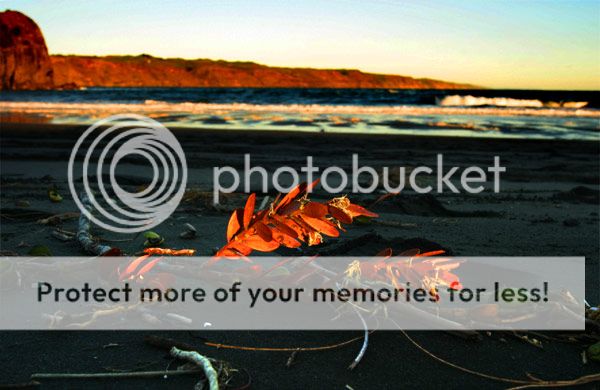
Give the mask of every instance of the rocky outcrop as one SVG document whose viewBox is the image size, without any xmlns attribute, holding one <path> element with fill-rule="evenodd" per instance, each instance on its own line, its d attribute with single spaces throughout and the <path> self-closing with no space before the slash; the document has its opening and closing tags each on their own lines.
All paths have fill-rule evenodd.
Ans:
<svg viewBox="0 0 600 390">
<path fill-rule="evenodd" d="M 254 87 L 341 88 L 434 89 L 466 89 L 474 86 L 428 79 L 419 79 L 403 76 L 365 73 L 358 70 L 333 69 L 293 68 L 272 67 L 250 62 L 232 62 L 203 59 L 193 60 L 156 58 L 148 55 L 95 57 L 91 56 L 51 56 L 55 74 L 56 85 L 71 85 L 79 87 L 101 86 L 106 87 Z"/>
<path fill-rule="evenodd" d="M 49 89 L 54 88 L 52 65 L 41 30 L 33 20 L 19 12 L 8 10 L 0 13 L 0 86 L 2 90 Z"/>
</svg>

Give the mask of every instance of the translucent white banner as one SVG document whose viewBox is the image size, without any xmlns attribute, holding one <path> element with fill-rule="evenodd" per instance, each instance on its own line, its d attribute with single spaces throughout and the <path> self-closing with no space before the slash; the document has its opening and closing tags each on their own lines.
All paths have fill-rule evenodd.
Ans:
<svg viewBox="0 0 600 390">
<path fill-rule="evenodd" d="M 585 262 L 583 257 L 297 257 L 255 257 L 247 259 L 219 259 L 203 257 L 144 257 L 55 258 L 9 257 L 0 258 L 0 329 L 151 329 L 286 330 L 413 329 L 430 330 L 493 329 L 584 330 L 584 308 Z"/>
</svg>

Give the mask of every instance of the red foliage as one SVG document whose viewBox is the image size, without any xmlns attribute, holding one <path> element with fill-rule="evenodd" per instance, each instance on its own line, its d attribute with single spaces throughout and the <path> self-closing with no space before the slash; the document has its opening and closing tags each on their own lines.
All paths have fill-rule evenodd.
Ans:
<svg viewBox="0 0 600 390">
<path fill-rule="evenodd" d="M 237 209 L 232 213 L 227 230 L 227 244 L 216 253 L 216 257 L 234 257 L 247 256 L 254 250 L 265 252 L 271 252 L 282 246 L 290 248 L 296 248 L 307 242 L 308 246 L 321 244 L 324 235 L 331 237 L 338 237 L 343 224 L 348 224 L 352 223 L 353 218 L 358 216 L 377 217 L 378 215 L 356 204 L 352 204 L 348 198 L 344 197 L 335 198 L 325 203 L 314 202 L 308 199 L 308 193 L 318 184 L 318 180 L 310 184 L 303 183 L 298 186 L 282 197 L 278 196 L 269 208 L 255 212 L 256 195 L 251 193 L 244 208 Z"/>
</svg>

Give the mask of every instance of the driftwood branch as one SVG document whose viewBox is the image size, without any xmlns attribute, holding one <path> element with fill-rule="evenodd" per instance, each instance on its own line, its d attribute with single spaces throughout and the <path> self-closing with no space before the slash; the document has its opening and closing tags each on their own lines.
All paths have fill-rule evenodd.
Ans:
<svg viewBox="0 0 600 390">
<path fill-rule="evenodd" d="M 91 226 L 91 222 L 84 212 L 80 214 L 79 221 L 77 239 L 84 250 L 88 253 L 94 255 L 101 255 L 113 248 L 100 244 L 93 238 L 90 232 Z M 81 194 L 81 203 L 90 214 L 94 211 L 90 200 L 85 192 Z"/>
</svg>

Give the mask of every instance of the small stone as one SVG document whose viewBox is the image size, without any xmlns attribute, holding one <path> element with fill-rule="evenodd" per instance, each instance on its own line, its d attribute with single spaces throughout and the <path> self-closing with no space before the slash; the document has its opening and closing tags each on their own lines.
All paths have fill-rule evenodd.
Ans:
<svg viewBox="0 0 600 390">
<path fill-rule="evenodd" d="M 186 239 L 191 239 L 195 237 L 197 233 L 197 232 L 194 226 L 188 223 L 185 223 L 184 225 L 185 229 L 180 235 L 181 238 Z"/>
</svg>

